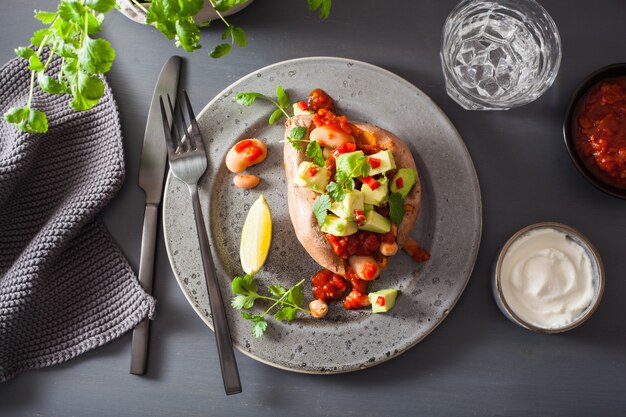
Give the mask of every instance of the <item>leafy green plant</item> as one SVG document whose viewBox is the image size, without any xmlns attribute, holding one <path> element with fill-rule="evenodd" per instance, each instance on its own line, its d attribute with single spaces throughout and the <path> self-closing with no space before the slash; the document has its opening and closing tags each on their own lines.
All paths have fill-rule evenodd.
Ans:
<svg viewBox="0 0 626 417">
<path fill-rule="evenodd" d="M 55 12 L 35 10 L 35 18 L 43 23 L 44 27 L 36 31 L 30 39 L 31 47 L 20 47 L 15 50 L 17 55 L 28 62 L 31 73 L 28 99 L 24 106 L 10 108 L 4 115 L 4 119 L 24 131 L 44 134 L 48 129 L 48 121 L 45 113 L 31 106 L 35 84 L 43 91 L 50 94 L 70 94 L 73 98 L 70 105 L 75 111 L 88 110 L 98 103 L 104 92 L 104 84 L 100 76 L 109 70 L 115 58 L 115 51 L 107 40 L 94 37 L 101 29 L 105 14 L 115 7 L 117 0 L 61 0 Z M 153 25 L 169 39 L 174 39 L 176 46 L 190 52 L 200 49 L 200 28 L 209 23 L 196 24 L 192 18 L 203 6 L 203 0 L 152 0 L 150 7 L 146 9 L 140 2 L 135 3 L 146 11 L 148 24 Z M 244 0 L 209 0 L 226 27 L 221 37 L 224 42 L 216 46 L 209 54 L 212 58 L 219 58 L 229 53 L 235 45 L 242 47 L 247 45 L 247 38 L 244 30 L 229 23 L 223 16 L 224 12 L 246 1 Z M 307 0 L 310 11 L 318 11 L 321 18 L 328 18 L 332 0 Z M 271 116 L 273 123 L 280 118 L 289 104 L 289 97 L 278 95 L 278 108 Z M 53 76 L 45 73 L 54 56 L 61 56 L 61 69 Z M 42 57 L 47 48 L 47 58 L 42 61 Z"/>
<path fill-rule="evenodd" d="M 264 318 L 274 310 L 273 316 L 277 320 L 293 321 L 296 317 L 299 311 L 311 316 L 311 312 L 301 307 L 304 302 L 304 294 L 302 286 L 304 280 L 302 280 L 292 287 L 288 289 L 280 285 L 272 285 L 268 286 L 270 296 L 260 294 L 258 281 L 248 274 L 242 277 L 238 276 L 234 277 L 231 285 L 232 291 L 235 295 L 231 301 L 231 306 L 238 310 L 247 310 L 252 308 L 258 299 L 270 301 L 272 305 L 263 312 L 257 316 L 246 311 L 241 311 L 242 316 L 247 320 L 252 321 L 252 332 L 255 337 L 259 338 L 264 334 L 268 326 L 268 321 Z"/>
</svg>

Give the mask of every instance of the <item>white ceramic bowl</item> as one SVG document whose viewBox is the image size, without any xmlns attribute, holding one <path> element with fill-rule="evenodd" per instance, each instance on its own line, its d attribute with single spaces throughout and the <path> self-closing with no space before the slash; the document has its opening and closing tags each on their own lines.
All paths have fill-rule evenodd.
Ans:
<svg viewBox="0 0 626 417">
<path fill-rule="evenodd" d="M 146 14 L 144 10 L 131 0 L 117 0 L 118 9 L 123 15 L 136 22 L 142 24 L 146 24 Z M 198 23 L 204 22 L 216 19 L 219 17 L 209 1 L 205 0 L 203 9 L 199 13 L 194 16 L 194 20 Z M 228 16 L 238 12 L 248 6 L 253 0 L 250 0 L 235 7 L 221 14 L 224 16 Z M 140 3 L 145 9 L 149 8 L 150 4 L 149 2 L 140 1 Z"/>
<path fill-rule="evenodd" d="M 589 240 L 579 231 L 569 226 L 560 223 L 552 222 L 544 222 L 527 226 L 516 233 L 506 242 L 500 251 L 493 265 L 492 272 L 492 289 L 494 298 L 501 312 L 511 321 L 526 329 L 539 333 L 548 334 L 564 332 L 576 328 L 590 317 L 596 310 L 601 300 L 603 294 L 605 282 L 605 274 L 602 261 L 598 252 Z M 546 228 L 551 228 L 566 234 L 569 239 L 580 245 L 589 257 L 591 262 L 594 279 L 594 296 L 590 303 L 581 313 L 576 319 L 562 327 L 552 328 L 544 328 L 528 322 L 515 313 L 508 304 L 502 290 L 501 283 L 501 269 L 504 258 L 508 250 L 514 242 L 531 231 Z"/>
</svg>

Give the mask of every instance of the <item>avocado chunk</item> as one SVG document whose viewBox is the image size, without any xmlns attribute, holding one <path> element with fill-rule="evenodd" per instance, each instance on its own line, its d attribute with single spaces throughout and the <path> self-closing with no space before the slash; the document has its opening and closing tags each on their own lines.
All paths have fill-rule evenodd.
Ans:
<svg viewBox="0 0 626 417">
<path fill-rule="evenodd" d="M 395 160 L 391 151 L 387 150 L 383 150 L 368 156 L 368 161 L 373 158 L 380 160 L 380 165 L 375 168 L 372 164 L 372 168 L 369 174 L 371 176 L 383 173 L 396 168 Z"/>
<path fill-rule="evenodd" d="M 387 201 L 388 193 L 388 179 L 384 176 L 377 180 L 380 185 L 376 189 L 372 190 L 372 189 L 369 185 L 365 184 L 362 185 L 361 190 L 364 196 L 364 200 L 365 204 L 371 204 L 377 206 L 379 206 Z"/>
<path fill-rule="evenodd" d="M 363 193 L 357 190 L 344 190 L 344 199 L 341 201 L 337 201 L 332 204 L 330 210 L 332 212 L 341 218 L 347 219 L 354 220 L 355 216 L 355 210 L 360 210 L 362 213 L 364 210 L 364 198 Z"/>
<path fill-rule="evenodd" d="M 312 162 L 304 161 L 298 166 L 297 175 L 294 179 L 294 183 L 298 186 L 308 188 L 318 193 L 323 193 L 330 180 L 331 173 L 325 168 L 317 165 Z"/>
<path fill-rule="evenodd" d="M 347 236 L 356 233 L 358 229 L 355 221 L 350 221 L 346 219 L 343 219 L 329 213 L 321 227 L 321 230 L 326 233 L 336 236 Z"/>
<path fill-rule="evenodd" d="M 391 224 L 390 220 L 373 210 L 372 210 L 365 213 L 365 221 L 363 225 L 358 227 L 361 230 L 383 234 L 389 232 L 391 228 Z"/>
<path fill-rule="evenodd" d="M 416 182 L 417 176 L 417 171 L 413 169 L 409 168 L 400 168 L 396 174 L 393 178 L 390 185 L 391 192 L 393 193 L 397 192 L 401 194 L 404 199 L 407 196 L 413 186 Z"/>
<path fill-rule="evenodd" d="M 336 167 L 337 171 L 341 171 L 352 174 L 351 177 L 357 177 L 361 175 L 361 170 L 356 167 L 364 157 L 364 153 L 361 151 L 350 152 L 341 154 L 337 157 L 336 162 Z"/>
<path fill-rule="evenodd" d="M 396 299 L 399 292 L 395 289 L 383 289 L 376 292 L 369 293 L 368 295 L 372 308 L 372 313 L 382 313 L 387 312 L 392 309 L 395 305 Z"/>
<path fill-rule="evenodd" d="M 313 112 L 309 110 L 302 110 L 298 104 L 299 103 L 294 103 L 293 106 L 293 112 L 294 116 L 305 114 L 313 114 Z"/>
</svg>

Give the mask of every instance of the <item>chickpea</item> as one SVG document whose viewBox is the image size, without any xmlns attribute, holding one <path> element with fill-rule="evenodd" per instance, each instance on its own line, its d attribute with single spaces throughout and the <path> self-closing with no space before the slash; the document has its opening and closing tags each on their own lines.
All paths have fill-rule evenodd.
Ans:
<svg viewBox="0 0 626 417">
<path fill-rule="evenodd" d="M 321 318 L 325 316 L 328 312 L 328 306 L 326 302 L 322 300 L 318 299 L 315 300 L 310 302 L 309 305 L 309 309 L 314 317 L 317 318 Z"/>
<path fill-rule="evenodd" d="M 392 256 L 396 254 L 398 250 L 398 246 L 396 242 L 391 243 L 383 242 L 379 245 L 379 249 L 380 253 L 384 256 Z"/>
<path fill-rule="evenodd" d="M 310 140 L 318 142 L 320 146 L 325 147 L 336 148 L 340 145 L 344 143 L 354 143 L 355 141 L 353 137 L 347 133 L 329 126 L 322 126 L 316 128 L 311 131 L 309 138 Z"/>
<path fill-rule="evenodd" d="M 241 174 L 234 177 L 233 181 L 236 187 L 248 189 L 256 187 L 260 183 L 260 178 L 255 175 Z"/>
<path fill-rule="evenodd" d="M 226 156 L 226 165 L 229 170 L 234 173 L 240 173 L 247 169 L 249 166 L 257 164 L 263 161 L 267 155 L 267 148 L 265 144 L 259 140 L 254 138 L 240 141 L 230 149 Z"/>
</svg>

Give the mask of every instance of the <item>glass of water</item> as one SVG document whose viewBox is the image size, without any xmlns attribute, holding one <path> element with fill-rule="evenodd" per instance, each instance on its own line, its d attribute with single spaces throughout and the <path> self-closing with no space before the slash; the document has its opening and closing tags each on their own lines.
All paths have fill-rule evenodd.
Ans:
<svg viewBox="0 0 626 417">
<path fill-rule="evenodd" d="M 561 41 L 556 25 L 545 9 L 534 0 L 463 0 L 452 10 L 445 23 L 442 36 L 441 57 L 447 93 L 464 108 L 470 110 L 504 110 L 534 101 L 550 87 L 557 75 L 561 58 Z"/>
</svg>

